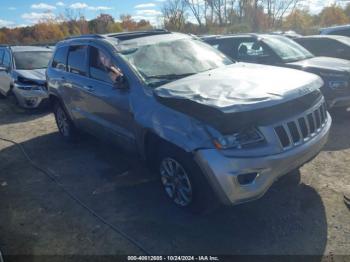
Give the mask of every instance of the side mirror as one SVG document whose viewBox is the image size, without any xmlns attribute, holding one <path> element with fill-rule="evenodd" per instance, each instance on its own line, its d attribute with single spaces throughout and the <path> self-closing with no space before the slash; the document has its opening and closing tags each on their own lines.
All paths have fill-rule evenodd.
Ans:
<svg viewBox="0 0 350 262">
<path fill-rule="evenodd" d="M 117 77 L 113 85 L 115 89 L 125 90 L 129 88 L 128 82 L 124 75 L 119 75 L 121 76 Z"/>
</svg>

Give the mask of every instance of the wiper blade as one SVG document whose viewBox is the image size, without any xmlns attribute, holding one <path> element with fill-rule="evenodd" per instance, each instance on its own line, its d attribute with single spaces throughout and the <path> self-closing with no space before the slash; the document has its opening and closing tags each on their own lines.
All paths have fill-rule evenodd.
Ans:
<svg viewBox="0 0 350 262">
<path fill-rule="evenodd" d="M 184 74 L 174 74 L 162 75 L 158 75 L 146 76 L 146 78 L 151 79 L 166 79 L 170 80 L 174 79 L 178 79 L 192 75 L 196 74 L 194 73 L 188 73 Z"/>
</svg>

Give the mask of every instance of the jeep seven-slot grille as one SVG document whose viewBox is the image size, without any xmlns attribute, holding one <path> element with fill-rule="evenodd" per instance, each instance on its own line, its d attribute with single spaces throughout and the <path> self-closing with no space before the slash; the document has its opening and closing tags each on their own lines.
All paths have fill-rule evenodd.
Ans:
<svg viewBox="0 0 350 262">
<path fill-rule="evenodd" d="M 327 115 L 326 106 L 323 102 L 316 110 L 306 115 L 292 120 L 279 125 L 274 128 L 275 132 L 276 133 L 283 148 L 286 149 L 301 144 L 313 136 L 321 131 L 327 121 Z"/>
</svg>

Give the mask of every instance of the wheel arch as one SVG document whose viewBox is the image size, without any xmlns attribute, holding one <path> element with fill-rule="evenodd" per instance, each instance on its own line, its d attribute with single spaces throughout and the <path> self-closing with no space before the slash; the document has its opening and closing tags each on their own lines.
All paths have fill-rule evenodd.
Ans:
<svg viewBox="0 0 350 262">
<path fill-rule="evenodd" d="M 140 148 L 141 146 L 141 154 L 143 159 L 152 164 L 154 164 L 155 158 L 156 157 L 160 147 L 163 146 L 169 146 L 181 151 L 192 156 L 193 156 L 193 152 L 189 152 L 174 143 L 171 142 L 163 138 L 157 134 L 152 130 L 148 129 L 146 129 L 143 131 Z"/>
</svg>

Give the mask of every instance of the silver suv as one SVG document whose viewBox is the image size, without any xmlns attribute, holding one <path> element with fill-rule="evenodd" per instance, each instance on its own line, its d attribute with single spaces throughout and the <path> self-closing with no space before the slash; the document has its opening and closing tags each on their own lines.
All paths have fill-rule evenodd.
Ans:
<svg viewBox="0 0 350 262">
<path fill-rule="evenodd" d="M 245 202 L 261 197 L 278 178 L 303 165 L 318 154 L 326 142 L 331 124 L 331 118 L 326 109 L 324 99 L 319 89 L 323 84 L 322 80 L 316 75 L 295 70 L 269 66 L 234 62 L 214 48 L 191 36 L 160 30 L 156 31 L 84 36 L 68 39 L 57 44 L 55 53 L 47 71 L 47 79 L 50 97 L 54 105 L 54 112 L 60 134 L 69 140 L 77 136 L 77 130 L 83 130 L 116 143 L 127 150 L 139 153 L 159 174 L 165 192 L 176 205 L 185 209 L 202 210 L 217 202 L 229 205 Z"/>
<path fill-rule="evenodd" d="M 0 48 L 0 96 L 12 96 L 19 105 L 25 108 L 36 108 L 48 101 L 48 95 L 46 85 L 45 71 L 52 54 L 52 49 L 46 47 L 26 46 L 8 46 L 2 45 Z"/>
</svg>

